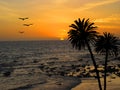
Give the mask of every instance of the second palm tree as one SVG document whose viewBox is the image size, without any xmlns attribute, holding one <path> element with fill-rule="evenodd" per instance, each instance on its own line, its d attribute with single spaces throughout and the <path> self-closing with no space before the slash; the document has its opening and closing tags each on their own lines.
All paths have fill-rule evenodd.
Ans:
<svg viewBox="0 0 120 90">
<path fill-rule="evenodd" d="M 109 55 L 113 55 L 117 56 L 118 55 L 119 47 L 119 42 L 118 44 L 119 39 L 112 34 L 110 33 L 104 32 L 103 35 L 99 36 L 99 38 L 98 38 L 96 43 L 95 46 L 96 47 L 95 50 L 98 54 L 99 53 L 105 54 L 105 66 L 104 70 L 105 68 L 104 73 L 104 90 L 106 90 L 106 85 L 107 87 L 106 82 L 107 67 L 108 57 Z"/>
</svg>

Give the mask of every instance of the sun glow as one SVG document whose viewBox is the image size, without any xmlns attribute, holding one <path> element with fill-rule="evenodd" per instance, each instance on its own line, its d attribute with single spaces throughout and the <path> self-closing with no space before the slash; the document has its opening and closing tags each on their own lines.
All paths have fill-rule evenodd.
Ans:
<svg viewBox="0 0 120 90">
<path fill-rule="evenodd" d="M 62 37 L 59 39 L 62 41 L 65 39 Z"/>
<path fill-rule="evenodd" d="M 65 39 L 67 35 L 67 30 L 61 30 L 60 35 L 59 36 L 60 40 L 65 40 Z"/>
</svg>

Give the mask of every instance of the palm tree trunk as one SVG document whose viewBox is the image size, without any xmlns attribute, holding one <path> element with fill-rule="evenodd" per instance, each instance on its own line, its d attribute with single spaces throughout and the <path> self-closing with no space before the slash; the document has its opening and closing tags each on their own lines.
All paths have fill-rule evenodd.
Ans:
<svg viewBox="0 0 120 90">
<path fill-rule="evenodd" d="M 87 40 L 86 39 L 86 43 L 91 56 L 91 58 L 93 62 L 94 68 L 95 66 L 95 71 L 97 76 L 99 88 L 99 90 L 102 90 L 102 87 L 100 79 L 99 72 L 97 69 L 97 65 L 94 58 L 91 48 Z"/>
<path fill-rule="evenodd" d="M 104 90 L 106 90 L 106 85 L 107 87 L 106 82 L 106 78 L 107 70 L 107 66 L 108 54 L 108 50 L 106 50 L 106 52 L 105 63 L 104 76 Z"/>
</svg>

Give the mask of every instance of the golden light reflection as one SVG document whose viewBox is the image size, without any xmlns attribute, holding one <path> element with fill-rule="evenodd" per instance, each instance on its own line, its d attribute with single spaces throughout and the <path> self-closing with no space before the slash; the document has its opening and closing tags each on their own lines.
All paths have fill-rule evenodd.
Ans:
<svg viewBox="0 0 120 90">
<path fill-rule="evenodd" d="M 59 39 L 62 41 L 65 39 L 62 37 Z"/>
<path fill-rule="evenodd" d="M 60 40 L 65 40 L 65 39 L 67 36 L 67 30 L 62 29 L 59 35 L 58 34 L 58 38 L 60 38 Z"/>
</svg>

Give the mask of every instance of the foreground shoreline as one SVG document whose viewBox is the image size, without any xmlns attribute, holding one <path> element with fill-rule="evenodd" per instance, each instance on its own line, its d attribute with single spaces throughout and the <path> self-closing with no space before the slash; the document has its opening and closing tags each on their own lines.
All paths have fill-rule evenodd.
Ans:
<svg viewBox="0 0 120 90">
<path fill-rule="evenodd" d="M 53 76 L 49 77 L 45 75 L 39 75 L 41 76 L 35 75 L 34 77 L 32 76 L 33 77 L 29 76 L 29 77 L 26 75 L 22 75 L 24 76 L 9 77 L 2 78 L 2 80 L 0 77 L 0 90 L 70 90 L 82 82 L 81 81 L 79 78 L 73 77 L 57 76 Z"/>
<path fill-rule="evenodd" d="M 94 79 L 88 78 L 86 79 L 82 79 L 80 84 L 79 84 L 70 90 L 99 90 L 98 83 L 97 84 L 97 79 Z M 120 90 L 120 84 L 119 86 L 120 82 L 120 77 L 116 76 L 114 77 L 116 78 L 112 78 L 108 76 L 107 79 L 107 90 Z M 104 80 L 105 79 L 101 78 L 102 85 L 102 89 L 103 87 L 104 83 L 103 85 Z"/>
<path fill-rule="evenodd" d="M 56 78 L 57 81 L 50 81 L 50 82 L 43 85 L 38 85 L 38 86 L 31 89 L 27 89 L 30 90 L 70 90 L 75 87 L 81 83 L 81 80 L 79 78 L 69 77 L 53 77 Z"/>
<path fill-rule="evenodd" d="M 41 82 L 39 78 L 38 82 L 34 82 L 33 84 L 24 85 L 15 87 L 13 86 L 10 88 L 11 87 L 7 88 L 0 88 L 0 89 L 9 90 L 99 90 L 98 86 L 97 79 L 93 78 L 84 78 L 78 79 L 80 78 L 70 77 L 53 76 L 51 77 L 46 77 L 47 81 L 42 81 L 42 80 L 41 78 Z M 120 82 L 120 78 L 118 77 L 115 78 L 117 79 L 110 79 L 110 77 L 108 77 L 107 80 L 107 90 L 119 90 L 120 88 L 119 84 Z M 101 81 L 103 82 L 103 78 L 101 78 Z M 102 83 L 102 87 L 103 87 L 103 83 Z"/>
</svg>

